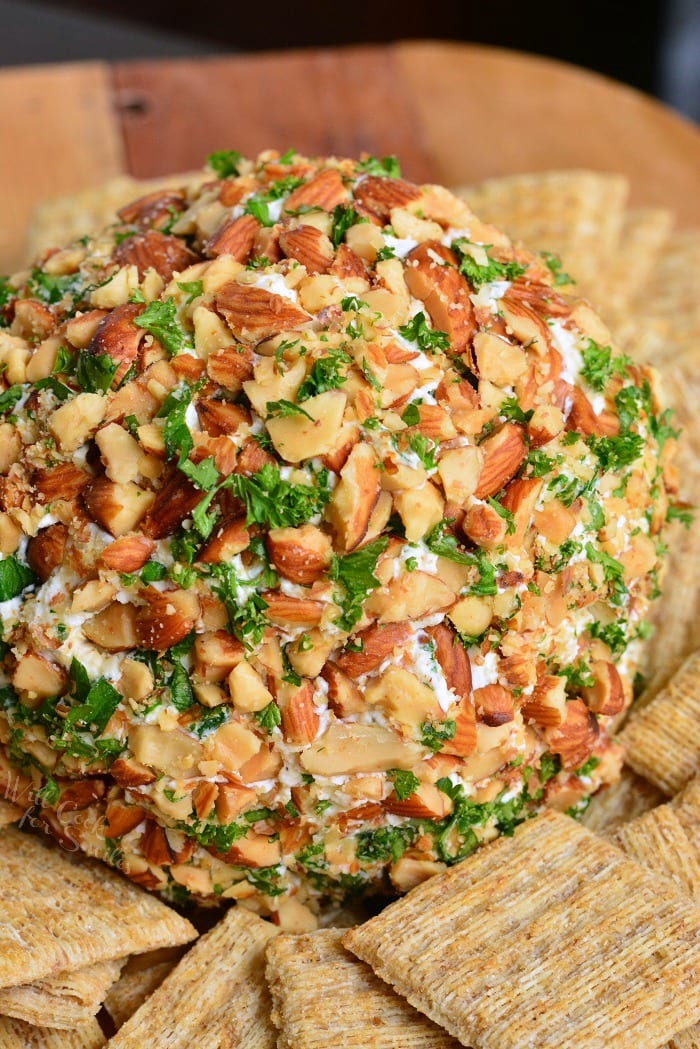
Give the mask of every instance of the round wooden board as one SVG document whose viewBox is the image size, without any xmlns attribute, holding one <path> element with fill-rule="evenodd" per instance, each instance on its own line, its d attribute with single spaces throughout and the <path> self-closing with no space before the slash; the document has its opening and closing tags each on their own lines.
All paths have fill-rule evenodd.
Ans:
<svg viewBox="0 0 700 1049">
<path fill-rule="evenodd" d="M 11 145 L 0 154 L 0 272 L 22 261 L 23 232 L 33 206 L 42 199 L 76 191 L 124 172 L 143 177 L 198 167 L 211 149 L 235 147 L 248 154 L 271 145 L 313 153 L 397 153 L 409 178 L 456 184 L 517 172 L 578 167 L 624 173 L 631 181 L 631 203 L 673 207 L 682 226 L 700 223 L 697 174 L 700 169 L 700 132 L 668 109 L 636 91 L 574 67 L 529 55 L 461 44 L 424 41 L 374 47 L 270 53 L 203 59 L 107 64 L 95 63 L 10 69 L 0 72 L 0 141 Z"/>
</svg>

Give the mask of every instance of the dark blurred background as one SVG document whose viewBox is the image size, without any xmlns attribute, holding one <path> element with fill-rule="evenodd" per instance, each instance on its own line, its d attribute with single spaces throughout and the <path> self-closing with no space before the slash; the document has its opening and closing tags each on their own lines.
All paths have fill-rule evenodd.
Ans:
<svg viewBox="0 0 700 1049">
<path fill-rule="evenodd" d="M 421 0 L 357 0 L 351 5 L 332 4 L 324 0 L 307 0 L 302 4 L 268 0 L 263 4 L 213 0 L 197 3 L 174 0 L 0 0 L 0 66 L 93 58 L 113 59 L 199 55 L 227 52 L 379 42 L 411 38 L 450 39 L 517 49 L 568 61 L 628 83 L 658 97 L 694 119 L 700 119 L 700 0 L 576 0 L 540 0 L 535 4 L 526 0 Z"/>
</svg>

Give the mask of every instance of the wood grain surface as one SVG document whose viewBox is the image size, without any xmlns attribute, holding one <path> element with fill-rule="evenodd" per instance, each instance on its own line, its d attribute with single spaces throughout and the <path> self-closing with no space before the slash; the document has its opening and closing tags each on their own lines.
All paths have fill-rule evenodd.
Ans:
<svg viewBox="0 0 700 1049">
<path fill-rule="evenodd" d="M 0 70 L 0 272 L 20 263 L 26 222 L 36 202 L 96 185 L 123 171 L 141 177 L 197 167 L 211 149 L 235 147 L 248 154 L 271 145 L 314 153 L 397 153 L 409 178 L 455 184 L 516 172 L 572 167 L 621 172 L 630 178 L 633 204 L 665 205 L 674 208 L 682 225 L 700 224 L 697 178 L 700 167 L 700 131 L 666 108 L 633 90 L 577 68 L 523 54 L 462 44 L 425 41 L 332 50 L 294 51 L 190 60 L 73 64 Z"/>
</svg>

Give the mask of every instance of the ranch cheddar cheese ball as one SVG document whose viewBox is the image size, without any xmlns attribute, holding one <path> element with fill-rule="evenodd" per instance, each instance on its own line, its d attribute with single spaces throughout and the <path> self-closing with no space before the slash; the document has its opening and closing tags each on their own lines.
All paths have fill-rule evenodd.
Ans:
<svg viewBox="0 0 700 1049">
<path fill-rule="evenodd" d="M 394 159 L 313 159 L 270 151 L 251 161 L 224 151 L 186 189 L 152 193 L 122 209 L 114 226 L 43 257 L 0 284 L 0 611 L 3 633 L 0 709 L 0 780 L 5 794 L 29 808 L 61 841 L 118 866 L 139 884 L 173 896 L 240 899 L 289 928 L 311 928 L 323 901 L 381 888 L 404 890 L 547 806 L 577 814 L 595 789 L 616 779 L 622 756 L 611 732 L 629 703 L 649 601 L 657 592 L 664 521 L 673 509 L 672 431 L 652 370 L 620 355 L 591 306 L 562 294 L 569 280 L 557 261 L 515 247 L 443 187 L 405 182 Z"/>
</svg>

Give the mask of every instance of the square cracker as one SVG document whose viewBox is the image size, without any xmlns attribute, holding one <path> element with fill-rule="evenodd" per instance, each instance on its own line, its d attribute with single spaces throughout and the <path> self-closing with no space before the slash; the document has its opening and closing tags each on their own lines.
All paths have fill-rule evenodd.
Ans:
<svg viewBox="0 0 700 1049">
<path fill-rule="evenodd" d="M 612 840 L 624 850 L 630 857 L 649 869 L 666 876 L 681 890 L 697 898 L 700 893 L 700 842 L 694 842 L 682 822 L 680 811 L 682 807 L 697 816 L 697 784 L 692 793 L 689 792 L 682 806 L 675 803 L 662 805 L 619 828 Z M 674 1035 L 667 1049 L 700 1049 L 700 1024 Z"/>
<path fill-rule="evenodd" d="M 664 804 L 619 827 L 611 840 L 625 851 L 629 857 L 649 869 L 669 878 L 679 890 L 697 898 L 700 894 L 700 855 L 688 835 L 677 811 L 671 804 Z"/>
<path fill-rule="evenodd" d="M 624 214 L 618 246 L 607 259 L 600 258 L 601 267 L 600 276 L 593 299 L 608 323 L 613 327 L 651 275 L 673 225 L 673 214 L 669 210 L 648 208 L 628 210 Z"/>
<path fill-rule="evenodd" d="M 518 175 L 486 181 L 477 186 L 459 188 L 455 192 L 466 199 L 479 218 L 492 222 L 532 250 L 547 250 L 559 256 L 579 285 L 579 291 L 586 293 L 596 284 L 601 259 L 609 258 L 616 248 L 620 237 L 628 188 L 627 180 L 620 175 L 578 170 L 569 170 Z"/>
<path fill-rule="evenodd" d="M 0 841 L 0 988 L 30 983 L 61 972 L 72 971 L 139 952 L 189 941 L 197 935 L 191 924 L 159 900 L 99 863 L 81 858 L 77 860 L 59 848 L 13 828 L 6 828 Z"/>
<path fill-rule="evenodd" d="M 168 948 L 130 957 L 118 980 L 111 986 L 104 1000 L 104 1006 L 118 1030 L 160 985 L 177 964 L 183 952 L 182 948 Z"/>
<path fill-rule="evenodd" d="M 280 1030 L 277 1049 L 335 1049 L 340 1045 L 345 1049 L 436 1049 L 457 1049 L 459 1043 L 399 997 L 373 973 L 370 967 L 359 961 L 342 946 L 343 931 L 330 929 L 298 936 L 282 935 L 271 941 L 267 950 L 267 978 L 273 998 L 272 1020 Z"/>
<path fill-rule="evenodd" d="M 669 885 L 667 880 L 643 869 L 612 845 L 598 838 L 566 816 L 548 811 L 520 826 L 512 838 L 499 838 L 457 866 L 423 884 L 363 926 L 346 933 L 342 942 L 414 1005 L 466 1044 L 482 1049 L 608 1049 L 657 1049 L 677 1032 L 700 1021 L 700 987 L 696 984 L 700 957 L 700 908 Z"/>
<path fill-rule="evenodd" d="M 677 354 L 697 350 L 700 338 L 700 230 L 673 232 L 659 254 L 652 271 L 616 325 L 616 335 L 619 342 L 632 356 L 659 362 L 674 359 Z"/>
<path fill-rule="evenodd" d="M 271 1003 L 264 977 L 266 944 L 278 933 L 276 927 L 240 906 L 232 908 L 212 930 L 201 938 L 158 988 L 120 1029 L 109 1043 L 109 1049 L 141 1049 L 156 1045 L 159 1049 L 274 1049 L 276 1040 L 274 1029 L 269 1018 Z"/>
<path fill-rule="evenodd" d="M 97 1014 L 109 989 L 118 978 L 125 959 L 99 963 L 82 970 L 57 974 L 31 984 L 0 989 L 0 1014 L 14 1017 L 35 1025 L 61 1029 L 70 1029 L 87 1022 Z"/>
<path fill-rule="evenodd" d="M 582 824 L 595 833 L 610 833 L 625 823 L 662 803 L 666 797 L 657 788 L 627 767 L 623 767 L 619 780 L 594 795 L 581 820 Z"/>
<path fill-rule="evenodd" d="M 670 796 L 681 790 L 700 768 L 700 650 L 686 660 L 669 682 L 648 705 L 632 715 L 620 734 L 620 739 L 626 749 L 626 760 L 632 768 Z"/>
<path fill-rule="evenodd" d="M 105 1045 L 106 1039 L 97 1021 L 93 1019 L 74 1030 L 67 1031 L 44 1028 L 29 1025 L 18 1019 L 0 1016 L 0 1046 L 4 1049 L 100 1049 Z"/>
</svg>

